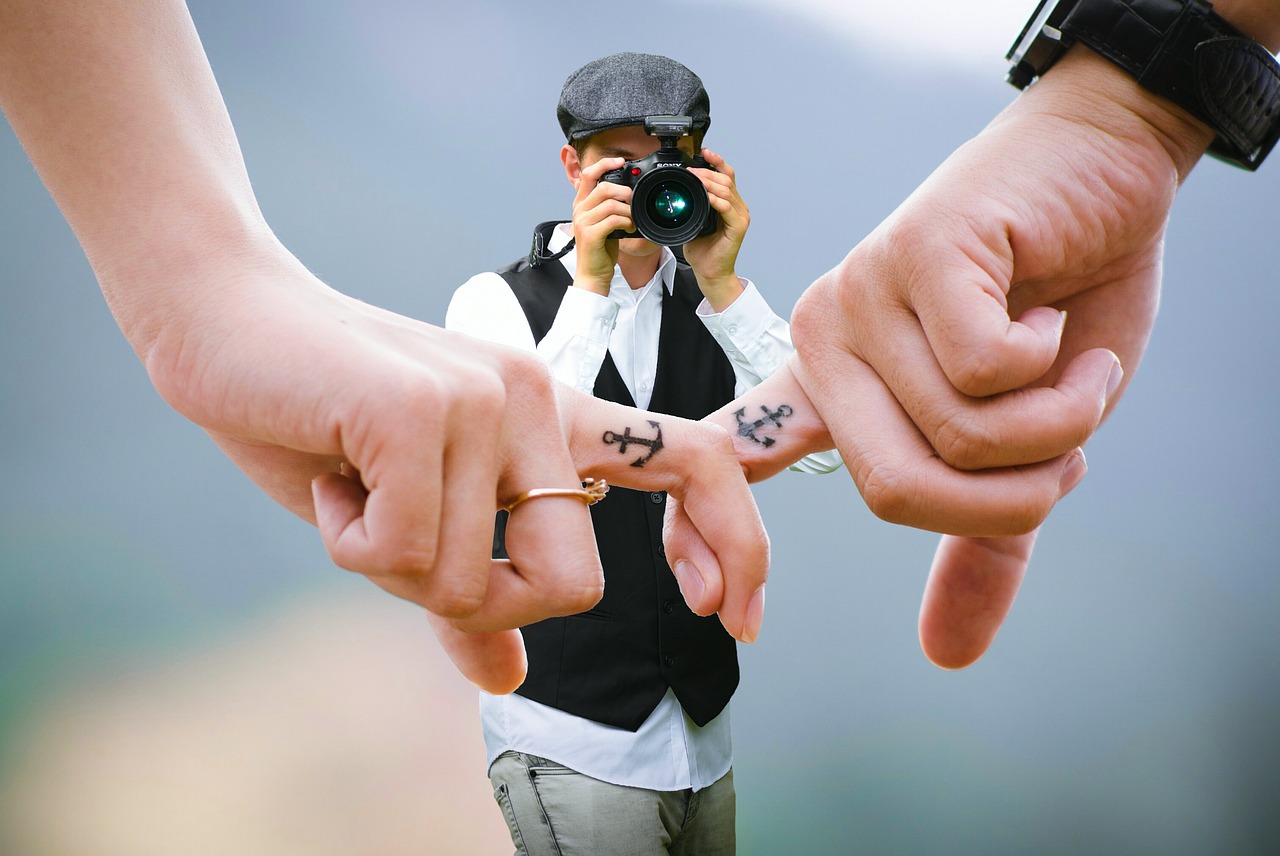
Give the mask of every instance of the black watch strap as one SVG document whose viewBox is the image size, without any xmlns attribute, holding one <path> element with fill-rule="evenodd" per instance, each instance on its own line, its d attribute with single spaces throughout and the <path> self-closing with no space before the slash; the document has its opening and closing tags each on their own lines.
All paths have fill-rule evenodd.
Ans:
<svg viewBox="0 0 1280 856">
<path fill-rule="evenodd" d="M 1050 48 L 1030 53 L 1010 75 L 1010 82 L 1024 86 L 1044 71 L 1073 43 L 1078 41 L 1128 71 L 1144 87 L 1173 101 L 1209 126 L 1217 133 L 1208 153 L 1254 171 L 1280 139 L 1280 64 L 1263 46 L 1247 38 L 1213 11 L 1211 4 L 1202 0 L 1080 0 L 1058 4 L 1043 24 L 1061 35 Z"/>
</svg>

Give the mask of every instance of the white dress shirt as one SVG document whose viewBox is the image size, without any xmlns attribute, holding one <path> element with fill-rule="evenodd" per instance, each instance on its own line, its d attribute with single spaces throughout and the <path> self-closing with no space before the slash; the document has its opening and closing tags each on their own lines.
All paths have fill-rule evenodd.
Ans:
<svg viewBox="0 0 1280 856">
<path fill-rule="evenodd" d="M 455 292 L 446 314 L 446 328 L 539 354 L 556 379 L 590 395 L 607 352 L 611 356 L 637 406 L 646 410 L 651 399 L 656 371 L 663 289 L 673 289 L 676 257 L 664 246 L 658 271 L 646 286 L 633 290 L 616 267 L 607 298 L 580 288 L 568 288 L 553 325 L 536 346 L 526 316 L 507 283 L 497 273 L 483 273 L 471 278 Z M 701 729 L 684 713 L 671 689 L 636 732 L 600 724 L 513 694 L 497 696 L 481 692 L 480 707 L 488 765 L 507 749 L 545 757 L 591 777 L 616 784 L 665 791 L 706 788 L 724 775 L 732 764 L 729 707 Z M 773 312 L 751 282 L 742 279 L 745 290 L 725 311 L 716 314 L 704 298 L 695 312 L 731 361 L 736 377 L 735 395 L 740 395 L 779 369 L 793 350 L 788 323 Z M 837 452 L 806 457 L 792 469 L 827 473 L 842 465 Z M 566 245 L 573 232 L 563 224 L 553 234 L 547 248 L 555 253 Z M 572 276 L 576 268 L 576 250 L 559 259 Z"/>
</svg>

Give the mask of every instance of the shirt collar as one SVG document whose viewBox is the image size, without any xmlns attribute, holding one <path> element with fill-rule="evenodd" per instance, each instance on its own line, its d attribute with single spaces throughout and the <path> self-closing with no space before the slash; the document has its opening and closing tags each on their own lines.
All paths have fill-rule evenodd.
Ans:
<svg viewBox="0 0 1280 856">
<path fill-rule="evenodd" d="M 662 246 L 660 249 L 661 259 L 657 273 L 669 295 L 674 293 L 674 282 L 677 260 L 670 247 Z M 572 223 L 560 223 L 553 231 L 548 242 L 547 250 L 551 253 L 560 252 L 573 236 Z M 576 249 L 568 251 L 560 260 L 572 277 L 576 270 Z M 615 266 L 615 276 L 619 274 Z"/>
</svg>

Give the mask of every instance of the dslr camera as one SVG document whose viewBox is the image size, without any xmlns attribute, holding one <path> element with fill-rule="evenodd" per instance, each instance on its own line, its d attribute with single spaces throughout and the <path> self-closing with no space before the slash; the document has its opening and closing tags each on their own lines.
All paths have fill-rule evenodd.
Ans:
<svg viewBox="0 0 1280 856">
<path fill-rule="evenodd" d="M 620 168 L 604 174 L 600 180 L 632 187 L 631 217 L 640 236 L 654 243 L 669 246 L 682 245 L 698 237 L 713 233 L 719 226 L 719 217 L 710 205 L 707 192 L 698 177 L 688 171 L 691 167 L 712 168 L 700 155 L 691 157 L 677 147 L 676 140 L 692 132 L 692 117 L 666 115 L 645 117 L 644 132 L 660 139 L 660 149 L 645 158 L 624 163 Z M 635 233 L 616 230 L 608 238 L 635 237 Z"/>
</svg>

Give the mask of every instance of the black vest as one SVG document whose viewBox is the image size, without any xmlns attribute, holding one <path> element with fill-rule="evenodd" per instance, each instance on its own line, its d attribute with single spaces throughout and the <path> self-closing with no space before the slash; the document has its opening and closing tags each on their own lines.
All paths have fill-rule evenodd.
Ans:
<svg viewBox="0 0 1280 856">
<path fill-rule="evenodd" d="M 515 692 L 536 701 L 601 723 L 635 731 L 653 711 L 670 685 L 687 715 L 702 727 L 723 710 L 740 681 L 735 644 L 716 616 L 698 617 L 689 610 L 666 560 L 661 536 L 666 495 L 612 487 L 607 498 L 590 509 L 606 582 L 603 598 L 595 608 L 577 615 L 549 619 L 521 628 L 530 664 L 525 682 Z M 678 267 L 672 295 L 664 290 L 656 376 L 649 410 L 694 419 L 701 418 L 734 398 L 735 377 L 731 363 L 694 312 L 702 297 L 690 268 Z M 519 299 L 536 342 L 548 333 L 572 277 L 557 259 L 534 266 L 525 258 L 498 271 Z M 596 397 L 636 406 L 610 355 L 606 356 L 593 390 Z M 630 426 L 637 435 L 651 436 L 650 427 L 641 420 Z M 495 538 L 495 555 L 505 555 L 501 548 L 503 511 Z M 613 429 L 620 434 L 629 426 L 620 424 Z"/>
</svg>

